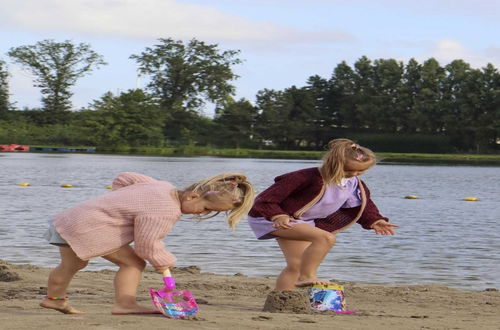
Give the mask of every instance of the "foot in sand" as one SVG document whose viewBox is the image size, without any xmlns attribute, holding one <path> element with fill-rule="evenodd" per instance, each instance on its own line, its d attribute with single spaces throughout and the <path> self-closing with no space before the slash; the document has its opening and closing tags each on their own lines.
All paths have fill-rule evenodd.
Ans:
<svg viewBox="0 0 500 330">
<path fill-rule="evenodd" d="M 65 314 L 84 314 L 84 312 L 78 310 L 70 306 L 65 300 L 63 301 L 44 299 L 39 305 L 42 307 L 55 310 Z"/>
<path fill-rule="evenodd" d="M 317 279 L 300 279 L 296 282 L 295 286 L 298 287 L 307 287 L 315 285 L 334 285 L 335 283 L 328 281 L 321 280 Z"/>
<path fill-rule="evenodd" d="M 138 305 L 126 306 L 121 306 L 115 305 L 112 309 L 111 313 L 115 315 L 136 314 L 157 314 L 162 313 L 156 309 L 142 306 Z"/>
</svg>

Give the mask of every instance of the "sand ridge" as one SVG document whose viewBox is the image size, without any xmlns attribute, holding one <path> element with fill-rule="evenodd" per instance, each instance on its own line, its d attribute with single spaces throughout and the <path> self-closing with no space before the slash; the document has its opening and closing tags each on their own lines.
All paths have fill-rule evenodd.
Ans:
<svg viewBox="0 0 500 330">
<path fill-rule="evenodd" d="M 292 299 L 305 293 L 301 289 L 287 293 L 273 291 L 275 277 L 248 277 L 243 274 L 225 275 L 205 273 L 197 266 L 175 268 L 173 272 L 179 289 L 192 291 L 200 307 L 199 313 L 185 320 L 172 320 L 160 315 L 110 315 L 114 293 L 113 286 L 114 270 L 84 271 L 78 273 L 71 284 L 68 294 L 72 305 L 87 313 L 82 315 L 66 315 L 39 307 L 40 298 L 45 294 L 47 277 L 51 269 L 29 265 L 16 265 L 0 260 L 0 323 L 2 329 L 40 329 L 52 327 L 75 330 L 86 329 L 250 329 L 368 329 L 372 330 L 393 329 L 500 329 L 500 292 L 495 288 L 479 291 L 458 290 L 439 285 L 424 285 L 404 286 L 343 282 L 348 309 L 357 311 L 352 315 L 337 315 L 333 313 L 312 313 L 299 303 L 282 306 L 277 302 L 283 294 Z M 163 288 L 162 277 L 148 267 L 144 273 L 139 289 L 138 301 L 145 305 L 151 304 L 148 288 Z"/>
</svg>

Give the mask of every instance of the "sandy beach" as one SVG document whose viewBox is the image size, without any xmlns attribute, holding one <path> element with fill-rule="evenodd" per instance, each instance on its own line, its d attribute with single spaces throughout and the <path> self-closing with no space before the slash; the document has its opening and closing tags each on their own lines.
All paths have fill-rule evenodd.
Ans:
<svg viewBox="0 0 500 330">
<path fill-rule="evenodd" d="M 308 310 L 282 310 L 278 312 L 263 312 L 264 304 L 274 285 L 274 277 L 249 277 L 243 274 L 225 275 L 206 273 L 197 266 L 177 268 L 173 270 L 179 289 L 189 289 L 194 293 L 201 310 L 189 319 L 169 319 L 161 315 L 129 315 L 119 316 L 110 314 L 114 294 L 113 285 L 114 270 L 90 271 L 79 272 L 74 279 L 68 292 L 73 306 L 87 313 L 82 315 L 67 315 L 39 307 L 40 298 L 46 293 L 46 281 L 50 269 L 29 265 L 16 265 L 0 260 L 0 323 L 2 329 L 45 329 L 52 328 L 77 330 L 82 329 L 297 329 L 447 329 L 500 329 L 500 292 L 494 288 L 478 291 L 459 290 L 438 285 L 398 286 L 343 282 L 348 310 L 355 310 L 356 314 L 340 315 L 331 312 L 315 313 Z M 140 285 L 138 299 L 144 305 L 151 304 L 148 288 L 163 288 L 161 275 L 154 272 L 152 268 L 147 268 Z"/>
</svg>

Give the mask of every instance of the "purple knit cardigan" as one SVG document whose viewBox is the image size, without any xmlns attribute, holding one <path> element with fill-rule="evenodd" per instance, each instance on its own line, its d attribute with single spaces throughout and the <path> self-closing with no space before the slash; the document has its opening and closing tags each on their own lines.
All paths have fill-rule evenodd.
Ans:
<svg viewBox="0 0 500 330">
<path fill-rule="evenodd" d="M 298 218 L 321 198 L 324 192 L 324 183 L 318 167 L 299 170 L 281 175 L 275 178 L 275 183 L 259 194 L 256 198 L 253 206 L 248 215 L 254 217 L 263 217 L 269 220 L 278 215 L 284 214 Z M 316 227 L 335 233 L 346 229 L 353 224 L 357 222 L 365 229 L 371 229 L 371 225 L 378 220 L 382 219 L 388 221 L 388 218 L 382 216 L 370 197 L 370 193 L 365 183 L 358 178 L 358 188 L 360 191 L 362 205 L 354 208 L 342 208 L 325 218 L 315 219 Z"/>
</svg>

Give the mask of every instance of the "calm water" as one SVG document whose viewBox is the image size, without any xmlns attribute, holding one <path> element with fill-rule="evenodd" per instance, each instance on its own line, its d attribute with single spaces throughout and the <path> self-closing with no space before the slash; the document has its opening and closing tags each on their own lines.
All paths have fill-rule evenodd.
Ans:
<svg viewBox="0 0 500 330">
<path fill-rule="evenodd" d="M 372 190 L 372 197 L 383 214 L 401 226 L 396 236 L 379 236 L 356 225 L 339 235 L 337 244 L 326 258 L 320 269 L 320 276 L 330 279 L 390 284 L 422 284 L 433 283 L 478 290 L 491 287 L 500 288 L 500 220 L 499 167 L 382 165 L 378 165 L 362 176 Z M 201 178 L 224 171 L 246 172 L 259 191 L 267 187 L 275 176 L 285 172 L 318 165 L 317 161 L 200 158 L 179 158 L 78 154 L 0 153 L 0 193 L 2 209 L 0 216 L 0 258 L 12 263 L 26 263 L 52 267 L 58 264 L 58 249 L 50 245 L 42 238 L 50 215 L 86 199 L 110 192 L 105 188 L 117 173 L 124 171 L 134 171 L 169 181 L 181 188 Z M 231 232 L 220 217 L 201 222 L 194 221 L 185 215 L 165 241 L 168 249 L 178 257 L 178 266 L 199 265 L 203 271 L 225 274 L 243 273 L 249 275 L 277 275 L 284 264 L 279 248 L 274 240 L 260 241 L 255 239 L 244 219 L 235 232 Z M 100 258 L 92 259 L 89 269 L 115 268 L 112 264 Z M 478 197 L 480 202 L 464 202 L 463 198 L 470 196 Z M 407 195 L 418 195 L 420 200 L 403 199 Z M 66 183 L 73 184 L 74 188 L 64 189 L 59 186 Z M 18 187 L 19 182 L 30 182 L 30 187 Z"/>
</svg>

